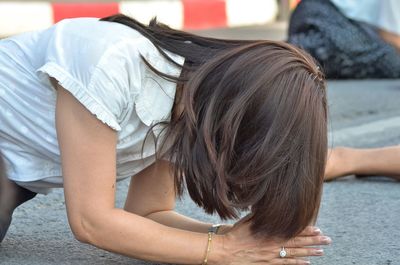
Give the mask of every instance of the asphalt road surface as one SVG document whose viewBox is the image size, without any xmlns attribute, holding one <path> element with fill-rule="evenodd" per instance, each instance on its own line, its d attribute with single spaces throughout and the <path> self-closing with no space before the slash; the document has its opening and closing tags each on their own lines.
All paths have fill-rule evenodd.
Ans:
<svg viewBox="0 0 400 265">
<path fill-rule="evenodd" d="M 400 265 L 400 183 L 384 177 L 371 177 L 360 180 L 351 176 L 325 184 L 318 224 L 324 233 L 332 237 L 334 243 L 325 249 L 325 257 L 311 259 L 312 264 L 323 265 Z M 0 247 L 0 264 L 11 265 L 28 264 L 32 265 L 55 264 L 152 264 L 109 253 L 78 242 L 72 236 L 67 221 L 62 190 L 58 190 L 48 196 L 40 196 L 18 208 L 15 213 L 13 223 L 5 240 Z M 400 143 L 400 80 L 366 80 L 364 81 L 330 81 L 328 87 L 330 114 L 330 146 L 343 145 L 361 147 L 386 146 Z M 284 24 L 275 24 L 271 26 L 250 27 L 232 30 L 217 30 L 200 32 L 207 35 L 231 38 L 257 38 L 284 39 Z M 177 210 L 192 217 L 211 222 L 219 222 L 216 216 L 207 216 L 188 199 L 188 197 L 178 204 Z M 118 184 L 117 201 L 118 206 L 122 207 L 127 190 L 128 180 Z"/>
</svg>

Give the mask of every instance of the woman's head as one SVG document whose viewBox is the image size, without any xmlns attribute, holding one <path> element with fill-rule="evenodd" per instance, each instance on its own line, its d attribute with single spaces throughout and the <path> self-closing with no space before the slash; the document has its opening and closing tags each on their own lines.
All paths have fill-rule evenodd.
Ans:
<svg viewBox="0 0 400 265">
<path fill-rule="evenodd" d="M 165 28 L 165 32 L 153 22 L 153 28 L 147 29 L 143 24 L 139 27 L 155 44 L 186 57 L 188 66 L 183 68 L 185 79 L 178 82 L 184 86 L 180 101 L 184 110 L 178 119 L 173 120 L 168 127 L 167 137 L 171 142 L 169 153 L 175 164 L 175 180 L 178 194 L 182 194 L 184 185 L 186 185 L 191 198 L 208 213 L 217 213 L 223 218 L 237 218 L 240 210 L 250 210 L 250 219 L 252 231 L 259 236 L 273 236 L 289 238 L 297 234 L 315 220 L 320 202 L 327 149 L 327 109 L 325 83 L 321 73 L 311 57 L 302 51 L 286 43 L 269 41 L 229 41 L 209 39 Z M 169 46 L 186 45 L 193 46 L 178 50 Z"/>
<path fill-rule="evenodd" d="M 318 212 L 327 150 L 327 109 L 325 87 L 321 74 L 311 58 L 299 50 L 285 43 L 265 41 L 243 45 L 227 51 L 207 62 L 193 74 L 183 91 L 184 112 L 176 125 L 176 132 L 182 133 L 175 137 L 174 144 L 178 174 L 181 178 L 185 178 L 191 197 L 209 213 L 217 212 L 223 218 L 237 217 L 237 209 L 250 209 L 253 232 L 259 235 L 290 237 L 298 233 L 313 221 Z"/>
</svg>

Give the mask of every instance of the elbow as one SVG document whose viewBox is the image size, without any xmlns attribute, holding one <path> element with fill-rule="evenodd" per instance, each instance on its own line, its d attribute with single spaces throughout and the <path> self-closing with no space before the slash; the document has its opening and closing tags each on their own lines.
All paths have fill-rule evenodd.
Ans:
<svg viewBox="0 0 400 265">
<path fill-rule="evenodd" d="M 72 232 L 75 239 L 82 243 L 88 244 L 92 244 L 93 246 L 93 236 L 91 231 L 94 231 L 89 227 L 90 222 L 88 221 L 87 220 L 85 216 L 79 215 L 75 215 L 77 216 L 70 217 L 68 221 Z"/>
<path fill-rule="evenodd" d="M 86 244 L 90 244 L 90 242 L 89 238 L 86 233 L 86 232 L 76 228 L 71 227 L 71 230 L 73 234 L 75 239 L 82 243 Z"/>
</svg>

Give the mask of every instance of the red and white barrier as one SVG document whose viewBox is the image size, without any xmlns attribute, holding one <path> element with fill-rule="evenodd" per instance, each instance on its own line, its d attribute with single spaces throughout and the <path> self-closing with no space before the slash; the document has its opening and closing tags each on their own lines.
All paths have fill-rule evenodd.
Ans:
<svg viewBox="0 0 400 265">
<path fill-rule="evenodd" d="M 136 0 L 134 1 L 110 2 L 101 2 L 97 3 L 91 2 L 57 2 L 53 3 L 40 1 L 36 2 L 8 2 L 0 1 L 0 36 L 6 36 L 28 31 L 46 28 L 50 26 L 54 23 L 66 18 L 79 17 L 102 17 L 118 13 L 122 13 L 133 17 L 144 23 L 148 23 L 151 18 L 157 16 L 158 20 L 174 28 L 181 29 L 201 29 L 221 27 L 232 27 L 250 25 L 264 24 L 273 21 L 277 15 L 278 11 L 277 0 Z"/>
</svg>

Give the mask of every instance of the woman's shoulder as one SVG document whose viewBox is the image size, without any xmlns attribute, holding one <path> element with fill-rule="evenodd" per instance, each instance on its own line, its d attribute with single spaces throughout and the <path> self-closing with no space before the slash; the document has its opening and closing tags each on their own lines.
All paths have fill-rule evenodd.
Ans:
<svg viewBox="0 0 400 265">
<path fill-rule="evenodd" d="M 64 70 L 71 73 L 76 73 L 77 77 L 81 77 L 81 83 L 86 84 L 93 79 L 93 74 L 100 71 L 93 71 L 96 69 L 105 70 L 105 72 L 110 72 L 119 65 L 123 65 L 127 68 L 141 68 L 140 54 L 143 46 L 151 45 L 149 40 L 133 29 L 121 24 L 111 22 L 101 21 L 96 18 L 75 18 L 62 20 L 44 32 L 40 39 L 46 40 L 44 55 L 42 64 L 56 64 Z M 123 75 L 122 71 L 119 75 Z"/>
<path fill-rule="evenodd" d="M 96 18 L 74 18 L 61 21 L 48 30 L 48 40 L 47 59 L 55 58 L 59 56 L 58 61 L 67 60 L 81 65 L 89 64 L 93 66 L 97 65 L 101 61 L 112 65 L 110 61 L 122 60 L 131 67 L 144 67 L 144 62 L 140 58 L 142 56 L 155 67 L 159 67 L 159 70 L 166 70 L 168 73 L 171 65 L 161 54 L 151 41 L 136 30 L 128 26 L 115 22 L 102 21 Z M 174 54 L 164 51 L 175 61 L 182 64 L 184 59 Z"/>
<path fill-rule="evenodd" d="M 154 66 L 162 68 L 158 70 L 168 70 L 171 65 L 161 54 L 151 41 L 136 30 L 123 24 L 115 22 L 102 21 L 97 18 L 73 18 L 60 21 L 51 28 L 47 30 L 47 42 L 48 48 L 46 53 L 48 59 L 54 55 L 60 55 L 62 60 L 71 60 L 78 62 L 86 61 L 93 65 L 97 64 L 101 58 L 114 59 L 118 57 L 123 59 L 128 64 L 135 64 L 133 65 L 143 64 L 143 60 L 137 60 L 142 56 Z M 182 64 L 184 59 L 179 56 L 165 51 L 172 59 L 181 64 Z"/>
</svg>

